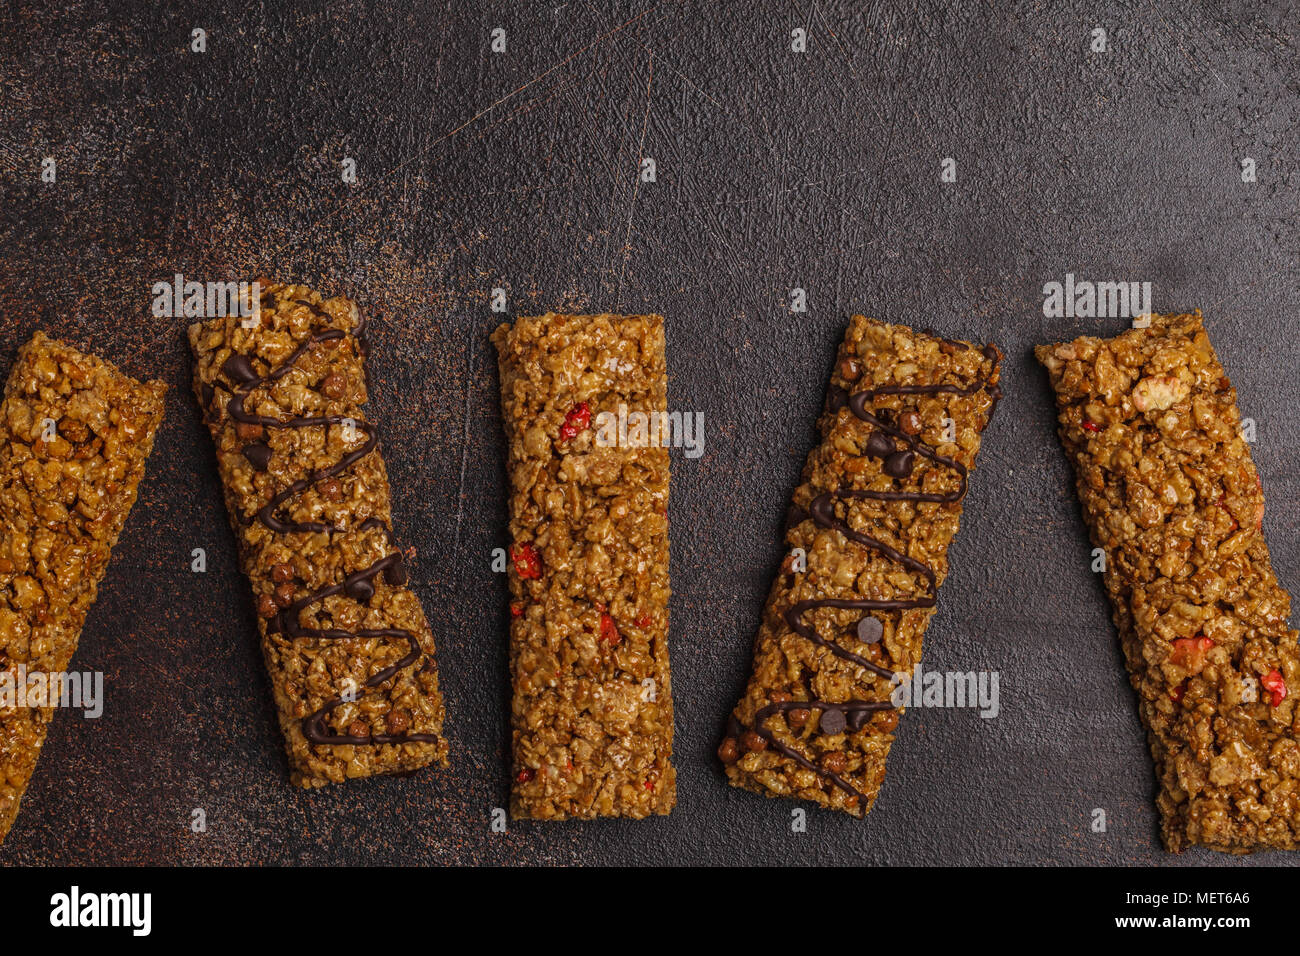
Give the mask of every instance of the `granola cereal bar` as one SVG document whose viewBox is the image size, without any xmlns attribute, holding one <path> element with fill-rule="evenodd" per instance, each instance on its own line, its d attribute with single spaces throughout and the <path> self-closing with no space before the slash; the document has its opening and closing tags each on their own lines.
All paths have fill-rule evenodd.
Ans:
<svg viewBox="0 0 1300 956">
<path fill-rule="evenodd" d="M 263 649 L 295 784 L 308 788 L 376 774 L 409 772 L 431 764 L 446 765 L 447 752 L 432 633 L 416 595 L 408 588 L 404 559 L 391 534 L 390 491 L 375 427 L 366 417 L 365 322 L 354 303 L 343 297 L 326 299 L 306 286 L 261 282 L 260 311 L 251 318 L 223 317 L 190 326 L 189 339 L 195 358 L 195 390 L 216 447 L 218 465 L 243 567 L 253 587 Z"/>
<path fill-rule="evenodd" d="M 766 795 L 801 798 L 864 817 L 883 784 L 886 760 L 902 708 L 893 701 L 897 681 L 920 663 L 923 635 L 948 568 L 946 552 L 955 534 L 982 433 L 999 398 L 1000 353 L 993 345 L 982 348 L 854 315 L 839 353 L 819 429 L 822 442 L 809 456 L 786 523 L 787 557 L 773 584 L 755 642 L 753 672 L 744 695 L 733 711 L 718 753 L 731 784 Z"/>
<path fill-rule="evenodd" d="M 17 692 L 26 675 L 63 673 L 70 664 L 88 611 L 107 568 L 113 548 L 131 510 L 163 411 L 164 384 L 138 382 L 95 356 L 84 354 L 39 332 L 20 349 L 0 406 L 0 674 L 5 680 L 5 696 L 0 699 L 0 842 L 7 835 L 33 772 L 55 711 L 52 706 L 20 706 L 27 696 Z"/>
<path fill-rule="evenodd" d="M 669 454 L 655 426 L 667 402 L 663 320 L 658 316 L 546 315 L 500 326 L 491 337 L 498 350 L 510 483 L 510 555 L 513 760 L 512 814 L 519 818 L 552 819 L 667 814 L 675 803 L 675 772 L 672 766 L 673 716 L 668 649 L 669 552 L 668 531 Z"/>
<path fill-rule="evenodd" d="M 1104 581 L 1156 767 L 1162 837 L 1171 852 L 1196 844 L 1231 853 L 1300 846 L 1300 713 L 1289 690 L 1300 682 L 1296 631 L 1288 626 L 1289 596 L 1276 579 L 1262 532 L 1264 502 L 1260 480 L 1243 437 L 1235 395 L 1197 313 L 1153 316 L 1149 328 L 1131 330 L 1109 340 L 1090 337 L 1036 348 L 1057 395 L 1060 438 L 1076 472 L 1078 494 L 1093 543 L 1106 551 Z"/>
</svg>

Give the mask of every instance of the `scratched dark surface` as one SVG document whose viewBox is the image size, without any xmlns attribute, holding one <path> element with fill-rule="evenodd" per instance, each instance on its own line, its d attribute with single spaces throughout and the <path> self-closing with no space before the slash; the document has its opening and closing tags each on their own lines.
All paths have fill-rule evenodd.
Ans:
<svg viewBox="0 0 1300 956">
<path fill-rule="evenodd" d="M 1123 320 L 1043 319 L 1041 286 L 1065 276 L 1152 281 L 1157 310 L 1199 307 L 1259 435 L 1254 450 L 1270 505 L 1265 524 L 1281 580 L 1300 586 L 1300 423 L 1294 413 L 1300 133 L 1295 19 L 1242 4 L 1231 21 L 1179 4 L 970 4 L 958 12 L 894 3 L 626 4 L 294 4 L 65 4 L 59 13 L 19 0 L 0 12 L 0 362 L 39 327 L 173 386 L 148 474 L 73 664 L 107 674 L 103 718 L 60 714 L 0 863 L 966 863 L 1202 864 L 1226 859 L 1200 850 L 1173 858 L 1158 846 L 1151 765 L 1054 429 L 1050 391 L 1030 352 L 1034 343 L 1123 328 Z M 504 543 L 505 487 L 489 290 L 508 288 L 510 314 L 559 309 L 659 312 L 667 316 L 672 407 L 705 413 L 707 450 L 697 461 L 674 454 L 671 529 L 679 807 L 666 819 L 488 827 L 506 797 L 505 578 L 490 571 L 490 550 Z M 453 768 L 305 792 L 291 788 L 206 433 L 191 399 L 183 320 L 152 317 L 150 286 L 178 272 L 199 281 L 274 275 L 353 295 L 374 318 L 371 412 L 382 424 L 399 538 L 419 549 L 412 578 L 438 633 Z M 927 668 L 1000 671 L 1001 716 L 985 721 L 970 710 L 913 710 L 904 717 L 882 796 L 866 822 L 809 809 L 806 833 L 790 833 L 792 805 L 728 788 L 713 757 L 718 731 L 749 673 L 749 646 L 780 551 L 778 527 L 812 437 L 835 346 L 854 311 L 1002 345 L 1007 397 L 990 429 L 927 643 Z M 1110 52 L 1090 52 L 1090 30 L 1107 28 Z M 793 286 L 808 290 L 807 314 L 788 311 Z M 639 158 L 656 160 L 657 182 L 638 183 Z M 188 50 L 192 28 L 207 30 L 207 53 Z M 343 157 L 357 160 L 358 183 L 340 182 Z M 492 28 L 506 29 L 507 53 L 489 52 Z M 957 183 L 940 183 L 942 158 L 957 160 Z M 790 52 L 793 28 L 807 28 L 808 52 Z M 193 548 L 207 549 L 207 573 L 189 571 Z M 1256 159 L 1258 182 L 1241 182 L 1241 158 Z M 1107 833 L 1089 831 L 1092 809 L 1107 810 Z M 55 184 L 39 180 L 44 156 L 57 160 Z M 192 809 L 205 809 L 207 833 L 190 832 Z M 1232 863 L 1290 863 L 1278 853 Z"/>
</svg>

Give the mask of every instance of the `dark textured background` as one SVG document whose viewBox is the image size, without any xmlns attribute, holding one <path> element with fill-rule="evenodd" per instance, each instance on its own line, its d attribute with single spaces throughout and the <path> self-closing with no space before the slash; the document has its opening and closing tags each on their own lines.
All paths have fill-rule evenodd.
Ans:
<svg viewBox="0 0 1300 956">
<path fill-rule="evenodd" d="M 1052 398 L 1030 347 L 1084 332 L 1115 333 L 1123 320 L 1044 320 L 1041 285 L 1065 276 L 1153 281 L 1157 310 L 1200 308 L 1260 436 L 1255 448 L 1270 507 L 1265 523 L 1282 581 L 1300 585 L 1300 425 L 1294 416 L 1300 131 L 1296 20 L 1243 3 L 1232 18 L 1184 4 L 968 4 L 959 11 L 894 3 L 409 4 L 186 3 L 5 5 L 0 17 L 0 355 L 41 327 L 174 386 L 148 476 L 84 633 L 74 666 L 106 671 L 108 701 L 99 721 L 61 713 L 0 862 L 199 863 L 693 862 L 742 863 L 1204 863 L 1225 858 L 1197 851 L 1176 859 L 1158 849 L 1150 762 L 1053 426 Z M 504 544 L 503 457 L 488 290 L 508 287 L 512 314 L 558 309 L 662 312 L 668 319 L 671 404 L 705 413 L 708 448 L 698 461 L 674 455 L 671 524 L 679 808 L 667 819 L 487 828 L 490 809 L 504 804 L 506 580 L 490 571 L 490 549 Z M 191 400 L 183 321 L 151 317 L 149 286 L 178 272 L 199 281 L 274 275 L 353 295 L 374 317 L 372 414 L 383 424 L 398 535 L 420 552 L 412 578 L 438 633 L 453 769 L 305 792 L 291 788 L 206 434 Z M 915 710 L 905 716 L 879 803 L 865 822 L 810 809 L 806 834 L 788 832 L 792 806 L 727 788 L 711 753 L 749 669 L 749 645 L 780 550 L 778 526 L 812 436 L 835 346 L 852 311 L 1002 345 L 1007 396 L 990 430 L 927 644 L 926 667 L 1001 671 L 1002 716 L 983 721 L 971 710 Z M 659 181 L 637 186 L 639 157 L 655 157 Z M 1092 27 L 1109 30 L 1111 53 L 1088 52 Z M 787 311 L 789 288 L 808 289 L 808 314 Z M 808 28 L 809 53 L 788 52 L 793 27 Z M 958 159 L 958 183 L 938 182 L 943 156 Z M 39 182 L 41 157 L 58 159 L 57 184 Z M 1109 833 L 1089 832 L 1091 808 L 1108 810 Z M 508 53 L 488 52 L 492 27 L 507 29 Z M 359 183 L 340 183 L 343 156 L 357 158 Z M 192 548 L 208 549 L 208 573 L 189 572 Z M 208 30 L 206 54 L 187 51 L 194 26 Z M 1256 158 L 1259 182 L 1242 184 L 1238 161 Z M 192 808 L 206 808 L 208 833 L 187 829 Z"/>
</svg>

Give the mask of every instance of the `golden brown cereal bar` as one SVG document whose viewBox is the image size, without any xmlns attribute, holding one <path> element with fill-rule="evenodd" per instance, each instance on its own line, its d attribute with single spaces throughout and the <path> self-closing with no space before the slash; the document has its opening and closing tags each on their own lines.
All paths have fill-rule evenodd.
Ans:
<svg viewBox="0 0 1300 956">
<path fill-rule="evenodd" d="M 402 551 L 393 543 L 388 481 L 374 425 L 365 417 L 364 321 L 354 303 L 343 297 L 327 299 L 303 285 L 261 283 L 260 313 L 248 319 L 232 316 L 191 325 L 188 336 L 196 359 L 195 390 L 214 441 L 228 509 L 245 572 L 253 585 L 264 655 L 287 748 L 293 782 L 304 787 L 446 763 L 447 752 L 432 633 L 416 595 L 408 588 Z"/>
<path fill-rule="evenodd" d="M 54 706 L 27 706 L 16 690 L 33 674 L 53 675 L 65 672 L 76 649 L 83 623 L 107 568 L 113 548 L 131 510 L 162 414 L 165 386 L 160 382 L 139 383 L 103 360 L 37 333 L 19 352 L 0 409 L 0 673 L 6 676 L 7 699 L 0 699 L 0 842 L 11 828 L 54 715 Z"/>
<path fill-rule="evenodd" d="M 867 814 L 883 782 L 886 762 L 901 708 L 893 702 L 899 674 L 910 674 L 920 661 L 923 635 L 948 568 L 945 554 L 955 534 L 982 433 L 999 398 L 1000 352 L 854 315 L 839 354 L 820 426 L 821 443 L 809 456 L 787 520 L 786 543 L 790 552 L 772 587 L 755 644 L 753 671 L 747 690 L 733 712 L 718 752 L 731 784 L 771 796 L 796 797 L 859 816 Z"/>
<path fill-rule="evenodd" d="M 1262 530 L 1264 501 L 1259 478 L 1242 435 L 1235 393 L 1209 341 L 1198 313 L 1153 316 L 1150 328 L 1130 330 L 1112 339 L 1087 338 L 1036 348 L 1056 391 L 1061 440 L 1074 466 L 1080 503 L 1094 543 L 1106 553 L 1104 580 L 1156 766 L 1162 835 L 1167 848 L 1175 852 L 1194 844 L 1231 852 L 1300 847 L 1300 712 L 1290 691 L 1300 679 L 1295 630 L 1288 627 L 1289 597 L 1274 575 Z"/>
<path fill-rule="evenodd" d="M 668 535 L 669 451 L 636 416 L 667 413 L 663 319 L 657 316 L 551 315 L 524 318 L 496 330 L 510 481 L 511 672 L 513 680 L 513 816 L 543 819 L 667 814 L 675 803 L 675 773 L 672 766 L 673 716 L 668 649 L 669 550 Z M 618 429 L 620 406 L 631 428 Z"/>
</svg>

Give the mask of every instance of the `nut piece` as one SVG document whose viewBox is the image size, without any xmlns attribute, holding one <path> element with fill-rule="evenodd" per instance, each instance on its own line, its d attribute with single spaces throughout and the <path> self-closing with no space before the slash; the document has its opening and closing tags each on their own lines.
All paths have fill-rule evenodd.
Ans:
<svg viewBox="0 0 1300 956">
<path fill-rule="evenodd" d="M 1142 412 L 1165 410 L 1186 398 L 1189 393 L 1189 385 L 1172 375 L 1158 375 L 1145 377 L 1137 382 L 1133 389 L 1133 399 L 1135 407 Z"/>
</svg>

